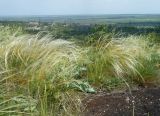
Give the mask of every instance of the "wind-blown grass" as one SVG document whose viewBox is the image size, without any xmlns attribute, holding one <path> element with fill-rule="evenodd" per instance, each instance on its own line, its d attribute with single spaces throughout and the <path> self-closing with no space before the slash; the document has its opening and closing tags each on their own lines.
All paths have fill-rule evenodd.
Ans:
<svg viewBox="0 0 160 116">
<path fill-rule="evenodd" d="M 80 115 L 82 110 L 81 103 L 83 93 L 89 92 L 91 93 L 95 93 L 95 91 L 92 87 L 112 89 L 125 84 L 129 87 L 131 83 L 139 84 L 143 84 L 157 80 L 159 76 L 160 58 L 160 48 L 156 45 L 151 47 L 148 40 L 145 36 L 132 36 L 127 38 L 111 39 L 100 39 L 95 41 L 93 45 L 79 46 L 72 42 L 59 39 L 53 39 L 48 36 L 41 37 L 36 35 L 29 35 L 17 36 L 8 34 L 4 40 L 5 35 L 0 37 L 0 77 L 0 115 L 8 115 L 12 114 L 19 115 L 38 115 L 42 116 L 67 115 L 69 116 Z"/>
<path fill-rule="evenodd" d="M 110 81 L 113 82 L 118 83 L 119 86 L 125 82 L 128 85 L 131 81 L 136 82 L 136 84 L 143 84 L 149 81 L 152 83 L 151 80 L 157 80 L 157 75 L 158 69 L 155 65 L 160 63 L 160 55 L 158 52 L 157 46 L 149 46 L 149 42 L 147 38 L 146 37 L 148 36 L 130 36 L 132 37 L 125 38 L 113 39 L 112 41 L 108 42 L 105 41 L 105 38 L 101 40 L 98 40 L 96 45 L 90 47 L 89 58 L 91 62 L 88 66 L 88 77 L 91 82 L 98 86 L 100 85 L 104 87 L 105 86 L 110 87 Z M 113 81 L 114 77 L 117 81 Z"/>
<path fill-rule="evenodd" d="M 89 80 L 91 77 L 91 81 L 94 81 L 94 83 L 105 85 L 109 78 L 120 78 L 124 80 L 125 82 L 125 78 L 130 75 L 137 75 L 138 73 L 136 67 L 138 64 L 138 62 L 135 57 L 131 56 L 129 52 L 128 52 L 119 44 L 115 41 L 110 41 L 112 42 L 106 43 L 102 42 L 96 46 L 91 47 L 89 55 L 92 62 L 88 65 L 89 73 L 88 71 L 88 76 Z"/>
<path fill-rule="evenodd" d="M 141 65 L 138 65 L 137 69 L 141 75 L 142 78 L 143 76 L 143 82 L 139 77 L 141 76 L 134 77 L 134 80 L 138 83 L 142 83 L 140 84 L 147 83 L 156 83 L 153 81 L 157 80 L 157 83 L 159 79 L 158 76 L 159 69 L 158 65 L 160 64 L 160 59 L 159 46 L 155 45 L 150 46 L 150 41 L 148 41 L 148 36 L 140 36 L 136 37 L 132 36 L 133 37 L 128 38 L 121 42 L 122 46 L 133 56 L 136 57 L 136 58 L 140 64 Z"/>
<path fill-rule="evenodd" d="M 6 79 L 7 86 L 6 89 L 11 87 L 14 88 L 15 92 L 19 94 L 30 95 L 38 101 L 38 106 L 41 110 L 40 115 L 48 115 L 48 109 L 52 109 L 51 112 L 54 113 L 62 113 L 69 114 L 71 111 L 76 112 L 79 107 L 80 103 L 79 96 L 75 95 L 73 90 L 68 89 L 67 85 L 75 80 L 74 78 L 78 64 L 81 58 L 81 53 L 80 49 L 72 43 L 67 41 L 61 40 L 53 40 L 51 41 L 48 37 L 44 37 L 40 39 L 35 36 L 20 36 L 22 37 L 11 38 L 7 40 L 2 42 L 0 46 L 0 70 L 7 73 L 3 74 Z M 54 114 L 49 114 L 52 115 Z"/>
</svg>

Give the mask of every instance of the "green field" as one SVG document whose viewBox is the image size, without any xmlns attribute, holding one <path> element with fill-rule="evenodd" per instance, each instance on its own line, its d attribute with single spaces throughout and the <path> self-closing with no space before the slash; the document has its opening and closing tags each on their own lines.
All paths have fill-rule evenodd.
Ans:
<svg viewBox="0 0 160 116">
<path fill-rule="evenodd" d="M 130 14 L 120 15 L 120 14 L 115 15 L 117 14 L 113 15 L 60 15 L 38 16 L 6 16 L 0 17 L 0 21 L 26 21 L 24 22 L 33 21 L 48 22 L 65 23 L 72 23 L 89 24 L 97 24 L 120 23 L 131 23 L 135 22 L 146 23 L 144 22 L 151 23 L 160 23 L 160 15 L 158 14 L 141 14 Z"/>
</svg>

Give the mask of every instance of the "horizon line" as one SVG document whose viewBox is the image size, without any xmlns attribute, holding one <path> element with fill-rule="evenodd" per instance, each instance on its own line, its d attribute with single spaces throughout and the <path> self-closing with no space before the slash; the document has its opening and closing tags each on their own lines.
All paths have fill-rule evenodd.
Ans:
<svg viewBox="0 0 160 116">
<path fill-rule="evenodd" d="M 100 15 L 98 16 L 107 15 L 160 15 L 160 13 L 113 13 L 109 14 L 110 13 L 106 14 L 54 14 L 56 15 L 52 14 L 39 14 L 41 15 L 37 14 L 33 15 L 35 14 L 22 15 L 24 14 L 12 15 L 0 15 L 0 17 L 17 17 L 15 16 L 24 17 L 36 16 L 34 17 L 41 16 L 94 16 L 98 15 L 96 16 Z"/>
</svg>

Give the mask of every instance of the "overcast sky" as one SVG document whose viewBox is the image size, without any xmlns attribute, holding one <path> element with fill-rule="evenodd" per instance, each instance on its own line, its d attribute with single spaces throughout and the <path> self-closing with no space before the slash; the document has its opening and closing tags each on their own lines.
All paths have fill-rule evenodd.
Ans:
<svg viewBox="0 0 160 116">
<path fill-rule="evenodd" d="M 152 13 L 156 14 L 160 14 L 160 0 L 0 0 L 0 13 L 1 17 L 3 15 L 60 15 L 79 14 L 152 14 Z"/>
</svg>

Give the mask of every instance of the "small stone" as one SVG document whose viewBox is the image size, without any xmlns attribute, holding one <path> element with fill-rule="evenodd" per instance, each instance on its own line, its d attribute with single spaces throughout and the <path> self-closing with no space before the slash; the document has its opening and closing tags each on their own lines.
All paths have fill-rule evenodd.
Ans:
<svg viewBox="0 0 160 116">
<path fill-rule="evenodd" d="M 130 98 L 129 97 L 125 97 L 127 98 L 125 99 L 128 104 L 130 100 Z"/>
</svg>

